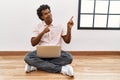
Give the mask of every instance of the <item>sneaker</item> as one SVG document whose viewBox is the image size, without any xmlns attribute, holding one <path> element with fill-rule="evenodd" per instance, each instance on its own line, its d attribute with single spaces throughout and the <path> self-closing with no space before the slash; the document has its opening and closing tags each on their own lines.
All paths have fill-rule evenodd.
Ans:
<svg viewBox="0 0 120 80">
<path fill-rule="evenodd" d="M 65 75 L 67 75 L 71 77 L 74 77 L 73 70 L 72 66 L 68 65 L 64 65 L 66 66 L 62 66 L 62 68 L 61 73 Z"/>
<path fill-rule="evenodd" d="M 31 71 L 31 66 L 27 64 L 25 66 L 25 72 L 28 73 Z"/>
<path fill-rule="evenodd" d="M 36 71 L 38 69 L 36 67 L 32 66 L 31 67 L 31 71 Z"/>
<path fill-rule="evenodd" d="M 28 73 L 32 71 L 38 70 L 37 69 L 37 68 L 33 66 L 31 66 L 27 64 L 25 66 L 25 72 Z"/>
</svg>

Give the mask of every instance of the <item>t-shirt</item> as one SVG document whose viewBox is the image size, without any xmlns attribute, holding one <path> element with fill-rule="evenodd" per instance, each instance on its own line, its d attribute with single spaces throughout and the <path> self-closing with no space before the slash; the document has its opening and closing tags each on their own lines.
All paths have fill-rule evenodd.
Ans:
<svg viewBox="0 0 120 80">
<path fill-rule="evenodd" d="M 50 30 L 50 31 L 44 34 L 41 39 L 39 43 L 37 44 L 40 45 L 56 45 L 61 46 L 62 42 L 62 36 L 66 35 L 67 31 L 67 28 L 60 24 L 58 24 L 52 23 L 49 28 Z M 47 26 L 45 22 L 44 21 L 40 22 L 37 26 L 38 27 L 34 27 L 36 28 L 33 30 L 32 37 L 37 37 Z"/>
</svg>

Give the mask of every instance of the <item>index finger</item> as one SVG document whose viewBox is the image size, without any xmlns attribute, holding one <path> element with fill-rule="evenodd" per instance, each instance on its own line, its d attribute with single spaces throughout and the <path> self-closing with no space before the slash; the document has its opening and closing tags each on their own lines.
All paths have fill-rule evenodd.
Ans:
<svg viewBox="0 0 120 80">
<path fill-rule="evenodd" d="M 70 22 L 73 18 L 73 15 L 70 19 Z"/>
</svg>

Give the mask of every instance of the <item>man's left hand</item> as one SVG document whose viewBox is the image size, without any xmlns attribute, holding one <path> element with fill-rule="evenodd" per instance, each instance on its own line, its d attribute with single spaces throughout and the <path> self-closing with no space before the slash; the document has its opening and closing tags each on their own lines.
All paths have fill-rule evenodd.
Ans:
<svg viewBox="0 0 120 80">
<path fill-rule="evenodd" d="M 67 25 L 70 30 L 74 24 L 73 19 L 72 21 L 73 17 L 73 15 L 68 22 Z"/>
</svg>

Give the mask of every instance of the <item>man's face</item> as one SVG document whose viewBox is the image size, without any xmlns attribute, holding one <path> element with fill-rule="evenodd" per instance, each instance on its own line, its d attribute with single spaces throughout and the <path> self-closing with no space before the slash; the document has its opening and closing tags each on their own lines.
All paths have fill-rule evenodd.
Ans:
<svg viewBox="0 0 120 80">
<path fill-rule="evenodd" d="M 48 9 L 44 9 L 46 10 L 42 10 L 42 14 L 41 18 L 44 19 L 44 20 L 48 26 L 49 25 L 52 23 L 52 15 L 50 10 Z"/>
</svg>

